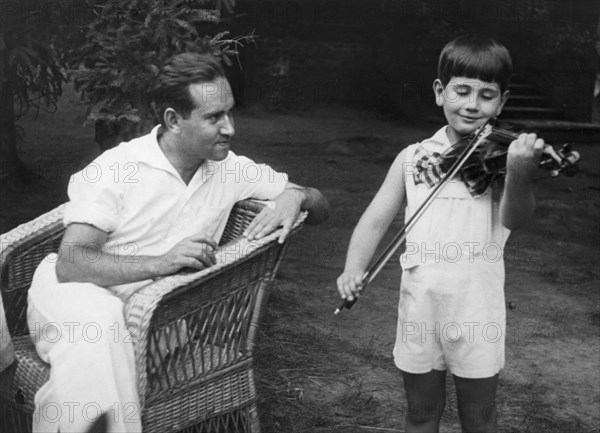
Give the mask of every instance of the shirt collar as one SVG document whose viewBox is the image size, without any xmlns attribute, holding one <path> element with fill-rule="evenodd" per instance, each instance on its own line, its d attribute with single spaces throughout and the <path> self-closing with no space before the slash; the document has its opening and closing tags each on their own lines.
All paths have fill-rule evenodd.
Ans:
<svg viewBox="0 0 600 433">
<path fill-rule="evenodd" d="M 448 126 L 446 125 L 438 130 L 433 136 L 425 140 L 421 143 L 424 147 L 431 151 L 441 152 L 452 146 L 448 138 L 446 131 Z"/>
<path fill-rule="evenodd" d="M 175 169 L 159 146 L 157 136 L 160 126 L 161 125 L 157 125 L 150 132 L 141 143 L 139 143 L 136 149 L 133 149 L 136 153 L 138 161 L 159 169 L 167 171 L 172 173 L 177 174 L 177 170 Z"/>
<path fill-rule="evenodd" d="M 140 144 L 138 144 L 134 150 L 138 161 L 149 165 L 155 168 L 169 172 L 175 175 L 179 178 L 180 176 L 175 168 L 168 159 L 160 147 L 158 141 L 158 133 L 161 125 L 156 125 Z M 194 175 L 195 178 L 199 172 L 202 172 L 202 178 L 205 179 L 212 176 L 216 171 L 213 166 L 210 170 L 206 169 L 207 163 L 221 165 L 234 154 L 230 150 L 224 161 L 206 161 L 202 164 Z"/>
</svg>

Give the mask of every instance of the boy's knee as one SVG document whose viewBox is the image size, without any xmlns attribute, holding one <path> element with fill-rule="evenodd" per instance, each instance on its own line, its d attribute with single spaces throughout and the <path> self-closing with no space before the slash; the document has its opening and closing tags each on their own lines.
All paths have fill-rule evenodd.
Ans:
<svg viewBox="0 0 600 433">
<path fill-rule="evenodd" d="M 409 404 L 407 415 L 407 420 L 413 425 L 421 425 L 433 422 L 439 422 L 445 406 L 444 399 L 437 402 L 422 402 Z"/>
</svg>

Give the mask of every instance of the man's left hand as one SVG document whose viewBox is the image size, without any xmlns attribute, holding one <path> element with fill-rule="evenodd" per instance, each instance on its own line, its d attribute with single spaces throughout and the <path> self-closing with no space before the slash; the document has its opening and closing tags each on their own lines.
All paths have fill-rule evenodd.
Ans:
<svg viewBox="0 0 600 433">
<path fill-rule="evenodd" d="M 304 199 L 304 194 L 303 189 L 294 187 L 286 189 L 259 213 L 247 228 L 244 234 L 249 240 L 259 239 L 269 234 L 275 230 L 282 225 L 282 231 L 277 242 L 283 243 L 290 232 L 301 210 Z"/>
</svg>

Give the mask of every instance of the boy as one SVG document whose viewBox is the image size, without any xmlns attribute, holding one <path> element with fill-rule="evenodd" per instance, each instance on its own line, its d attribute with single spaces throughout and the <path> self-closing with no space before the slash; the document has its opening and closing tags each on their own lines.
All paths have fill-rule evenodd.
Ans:
<svg viewBox="0 0 600 433">
<path fill-rule="evenodd" d="M 533 134 L 522 134 L 508 148 L 506 179 L 489 186 L 484 192 L 470 191 L 464 183 L 452 179 L 408 233 L 406 243 L 412 247 L 401 256 L 402 275 L 396 343 L 394 350 L 395 363 L 402 373 L 408 404 L 406 432 L 437 432 L 445 404 L 445 378 L 447 368 L 453 376 L 456 387 L 460 420 L 464 432 L 497 432 L 495 397 L 499 371 L 504 365 L 505 309 L 504 296 L 504 266 L 502 257 L 489 258 L 489 246 L 503 248 L 510 232 L 532 216 L 535 204 L 531 180 L 538 167 L 544 143 Z M 440 56 L 437 77 L 433 84 L 436 104 L 442 108 L 448 124 L 427 140 L 404 149 L 394 161 L 382 186 L 360 220 L 351 238 L 344 271 L 337 281 L 338 290 L 343 299 L 352 300 L 360 292 L 363 276 L 378 244 L 401 207 L 405 202 L 407 221 L 427 196 L 437 180 L 430 177 L 434 170 L 423 161 L 432 161 L 457 142 L 472 134 L 489 119 L 499 115 L 508 97 L 508 83 L 512 70 L 512 61 L 506 48 L 491 39 L 467 34 L 446 44 Z"/>
</svg>

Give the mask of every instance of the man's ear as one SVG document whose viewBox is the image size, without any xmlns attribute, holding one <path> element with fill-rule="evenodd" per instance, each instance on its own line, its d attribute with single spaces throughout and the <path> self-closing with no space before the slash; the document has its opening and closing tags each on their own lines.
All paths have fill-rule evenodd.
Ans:
<svg viewBox="0 0 600 433">
<path fill-rule="evenodd" d="M 436 79 L 433 84 L 433 89 L 436 101 L 436 105 L 440 107 L 444 106 L 443 105 L 444 99 L 444 87 L 440 79 Z"/>
<path fill-rule="evenodd" d="M 507 101 L 509 97 L 509 91 L 507 90 L 502 94 L 500 103 L 497 109 L 497 112 L 495 117 L 498 117 L 501 113 L 502 109 L 504 105 Z"/>
<path fill-rule="evenodd" d="M 181 129 L 180 122 L 180 117 L 178 113 L 174 109 L 169 107 L 164 110 L 163 117 L 164 123 L 167 129 L 168 130 L 175 133 L 179 133 Z"/>
</svg>

